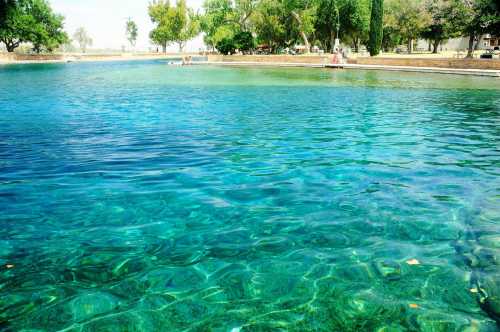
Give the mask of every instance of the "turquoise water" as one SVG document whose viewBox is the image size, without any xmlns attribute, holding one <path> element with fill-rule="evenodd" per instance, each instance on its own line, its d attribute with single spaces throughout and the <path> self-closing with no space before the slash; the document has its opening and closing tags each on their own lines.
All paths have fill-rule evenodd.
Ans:
<svg viewBox="0 0 500 332">
<path fill-rule="evenodd" d="M 208 67 L 169 67 L 160 61 L 10 66 L 0 67 L 0 331 L 498 331 L 500 307 L 500 80 L 494 79 L 440 75 L 311 69 L 263 69 Z"/>
</svg>

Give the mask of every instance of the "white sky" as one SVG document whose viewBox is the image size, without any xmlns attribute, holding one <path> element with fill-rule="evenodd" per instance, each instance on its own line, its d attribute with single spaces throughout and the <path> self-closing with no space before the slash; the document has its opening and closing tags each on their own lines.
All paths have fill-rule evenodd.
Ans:
<svg viewBox="0 0 500 332">
<path fill-rule="evenodd" d="M 125 24 L 128 17 L 135 21 L 138 26 L 139 34 L 136 47 L 137 50 L 146 50 L 152 46 L 149 39 L 149 33 L 153 27 L 147 12 L 149 0 L 49 0 L 55 12 L 65 16 L 65 29 L 71 37 L 78 27 L 83 27 L 86 29 L 93 40 L 93 44 L 92 48 L 103 48 L 121 49 L 122 45 L 129 46 L 125 36 Z M 197 51 L 199 48 L 204 47 L 202 37 L 199 36 L 187 44 L 185 51 Z M 187 0 L 187 4 L 195 10 L 201 10 L 203 0 Z M 168 50 L 175 51 L 179 50 L 177 45 L 171 45 Z"/>
</svg>

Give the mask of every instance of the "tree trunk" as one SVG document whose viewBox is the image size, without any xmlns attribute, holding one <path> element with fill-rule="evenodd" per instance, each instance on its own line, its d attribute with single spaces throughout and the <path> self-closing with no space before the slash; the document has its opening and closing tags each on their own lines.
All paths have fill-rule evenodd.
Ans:
<svg viewBox="0 0 500 332">
<path fill-rule="evenodd" d="M 302 40 L 303 38 L 306 53 L 309 53 L 310 51 L 310 46 L 309 42 L 305 33 L 302 29 L 302 22 L 299 15 L 294 11 L 290 12 L 300 26 L 300 33 Z"/>
<path fill-rule="evenodd" d="M 6 46 L 7 51 L 10 53 L 14 52 L 15 48 L 19 47 L 17 46 L 21 43 L 12 41 L 4 40 L 3 41 Z"/>
<path fill-rule="evenodd" d="M 413 39 L 410 38 L 408 41 L 408 46 L 407 44 L 408 52 L 410 55 L 413 51 Z"/>
<path fill-rule="evenodd" d="M 433 48 L 432 52 L 433 54 L 437 54 L 438 52 L 438 50 L 440 42 L 439 40 L 434 40 L 433 44 Z"/>
<path fill-rule="evenodd" d="M 358 53 L 359 53 L 359 48 L 360 38 L 356 36 L 356 37 L 353 38 L 355 52 Z"/>
<path fill-rule="evenodd" d="M 474 50 L 479 50 L 479 45 L 481 41 L 481 37 L 483 36 L 479 35 L 477 39 L 477 42 L 475 43 Z"/>
<path fill-rule="evenodd" d="M 333 29 L 330 33 L 330 45 L 331 53 L 334 53 L 335 39 L 334 32 Z"/>
<path fill-rule="evenodd" d="M 162 51 L 165 55 L 167 51 L 167 43 L 166 42 L 162 44 Z"/>
<path fill-rule="evenodd" d="M 428 52 L 431 52 L 432 50 L 432 44 L 433 44 L 431 40 L 428 40 Z"/>
<path fill-rule="evenodd" d="M 469 38 L 468 52 L 466 58 L 473 58 L 473 53 L 474 41 L 475 37 L 474 33 L 472 33 Z"/>
<path fill-rule="evenodd" d="M 179 48 L 179 52 L 182 53 L 184 52 L 184 46 L 185 46 L 183 42 L 178 42 Z"/>
</svg>

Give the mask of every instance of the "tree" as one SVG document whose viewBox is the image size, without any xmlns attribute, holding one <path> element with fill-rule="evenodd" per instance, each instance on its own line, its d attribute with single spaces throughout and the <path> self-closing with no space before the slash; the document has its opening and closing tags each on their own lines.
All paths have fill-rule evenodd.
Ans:
<svg viewBox="0 0 500 332">
<path fill-rule="evenodd" d="M 392 0 L 390 2 L 391 12 L 394 17 L 395 30 L 397 30 L 401 37 L 407 42 L 408 52 L 412 54 L 413 48 L 413 43 L 421 34 L 424 30 L 431 22 L 431 18 L 425 7 L 425 4 L 423 0 Z"/>
<path fill-rule="evenodd" d="M 255 48 L 255 44 L 254 39 L 251 33 L 247 31 L 241 31 L 235 35 L 233 39 L 234 43 L 234 44 L 239 51 L 246 52 L 251 50 Z"/>
<path fill-rule="evenodd" d="M 170 2 L 167 0 L 155 0 L 148 6 L 148 12 L 151 20 L 156 26 L 150 33 L 150 37 L 153 42 L 157 44 L 162 46 L 163 53 L 166 53 L 166 49 L 169 43 L 173 42 L 173 38 L 170 31 L 168 26 L 165 23 L 169 14 L 170 6 Z"/>
<path fill-rule="evenodd" d="M 261 0 L 257 7 L 256 12 L 252 19 L 257 35 L 257 40 L 261 43 L 267 44 L 274 53 L 279 47 L 283 46 L 287 43 L 285 19 L 285 12 L 282 3 L 272 0 Z"/>
<path fill-rule="evenodd" d="M 44 0 L 33 0 L 31 10 L 31 14 L 37 23 L 32 27 L 33 33 L 30 39 L 33 45 L 33 48 L 38 54 L 44 49 L 50 52 L 69 41 L 69 39 L 63 28 L 64 17 L 53 12 L 48 3 Z"/>
<path fill-rule="evenodd" d="M 233 38 L 235 33 L 240 30 L 240 27 L 237 18 L 237 14 L 230 0 L 205 0 L 203 6 L 205 13 L 201 19 L 201 30 L 205 33 L 204 40 L 207 45 L 214 48 L 218 42 L 224 39 Z"/>
<path fill-rule="evenodd" d="M 371 16 L 370 29 L 370 35 L 368 48 L 371 56 L 375 56 L 379 54 L 381 48 L 383 36 L 383 19 L 384 13 L 383 15 L 384 7 L 383 0 L 372 0 Z"/>
<path fill-rule="evenodd" d="M 479 41 L 480 35 L 486 33 L 498 33 L 500 30 L 500 5 L 498 0 L 450 0 L 451 2 L 449 9 L 447 13 L 450 24 L 457 28 L 462 34 L 469 36 L 469 43 L 467 57 L 472 59 L 475 46 L 475 41 Z"/>
<path fill-rule="evenodd" d="M 135 47 L 138 35 L 138 28 L 135 22 L 129 17 L 126 23 L 126 36 L 129 43 L 132 47 Z"/>
<path fill-rule="evenodd" d="M 187 7 L 185 0 L 178 0 L 175 7 L 171 6 L 168 1 L 159 0 L 152 3 L 149 8 L 149 12 L 152 22 L 156 24 L 156 26 L 150 34 L 151 39 L 162 46 L 165 53 L 167 45 L 175 41 L 179 46 L 179 50 L 182 52 L 187 41 L 195 37 L 200 31 L 199 19 L 192 9 Z"/>
<path fill-rule="evenodd" d="M 369 0 L 343 0 L 339 15 L 340 17 L 340 34 L 345 41 L 350 41 L 355 49 L 359 49 L 360 43 L 368 40 L 370 25 L 370 4 Z"/>
<path fill-rule="evenodd" d="M 75 32 L 73 36 L 73 39 L 79 44 L 80 50 L 84 53 L 86 52 L 87 48 L 87 47 L 92 46 L 93 42 L 92 38 L 87 34 L 86 30 L 82 27 L 79 27 Z"/>
<path fill-rule="evenodd" d="M 432 52 L 437 54 L 439 45 L 444 41 L 448 39 L 460 35 L 457 33 L 458 29 L 449 22 L 447 14 L 450 10 L 450 3 L 446 0 L 427 0 L 426 9 L 430 16 L 430 24 L 422 30 L 421 37 L 430 41 L 433 47 Z"/>
<path fill-rule="evenodd" d="M 340 27 L 340 12 L 339 8 L 341 5 L 339 0 L 319 0 L 317 12 L 317 18 L 315 24 L 316 37 L 323 41 L 324 48 L 330 49 L 333 54 L 335 38 L 340 38 L 336 35 Z"/>
<path fill-rule="evenodd" d="M 223 39 L 219 41 L 216 45 L 217 50 L 224 55 L 231 54 L 235 53 L 235 51 L 237 47 L 235 44 L 233 39 L 231 38 L 223 38 Z"/>
<path fill-rule="evenodd" d="M 13 52 L 22 42 L 31 42 L 35 51 L 40 52 L 44 49 L 51 51 L 69 40 L 63 29 L 64 18 L 54 13 L 46 0 L 20 0 L 16 1 L 8 0 L 0 0 L 2 12 L 0 15 L 2 19 L 0 22 L 0 41 L 6 45 L 8 52 Z"/>
<path fill-rule="evenodd" d="M 297 40 L 296 35 L 298 35 L 304 44 L 306 53 L 310 53 L 310 44 L 308 36 L 314 32 L 314 25 L 316 17 L 316 8 L 312 0 L 283 0 L 287 21 L 287 32 L 293 40 Z"/>
<path fill-rule="evenodd" d="M 168 23 L 172 32 L 173 39 L 179 46 L 179 51 L 183 52 L 186 42 L 190 40 L 199 34 L 200 30 L 199 19 L 192 9 L 187 7 L 185 0 L 177 0 L 177 6 L 173 8 L 173 15 L 169 17 Z"/>
</svg>

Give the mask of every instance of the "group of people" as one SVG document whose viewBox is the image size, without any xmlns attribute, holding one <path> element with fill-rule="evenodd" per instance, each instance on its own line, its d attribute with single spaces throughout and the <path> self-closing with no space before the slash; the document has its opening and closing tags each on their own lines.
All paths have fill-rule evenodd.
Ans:
<svg viewBox="0 0 500 332">
<path fill-rule="evenodd" d="M 335 52 L 333 54 L 332 59 L 332 63 L 335 64 L 343 64 L 345 63 L 345 59 L 347 59 L 347 57 L 343 49 L 341 48 L 336 48 Z"/>
</svg>

